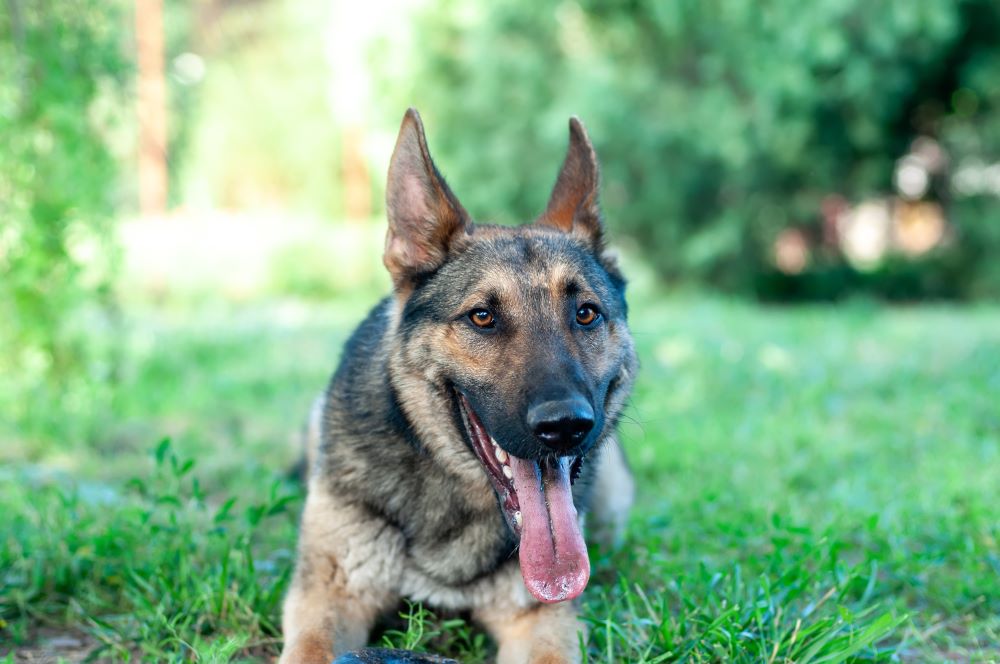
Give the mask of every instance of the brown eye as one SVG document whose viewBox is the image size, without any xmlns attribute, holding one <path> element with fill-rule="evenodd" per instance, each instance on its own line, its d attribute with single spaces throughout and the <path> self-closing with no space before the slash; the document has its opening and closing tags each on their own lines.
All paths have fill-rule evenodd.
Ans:
<svg viewBox="0 0 1000 664">
<path fill-rule="evenodd" d="M 599 319 L 600 315 L 596 309 L 591 305 L 587 304 L 580 307 L 576 313 L 576 322 L 582 326 L 589 326 L 595 323 Z"/>
<path fill-rule="evenodd" d="M 494 315 L 488 309 L 475 309 L 468 314 L 470 319 L 478 328 L 492 328 L 495 323 Z"/>
</svg>

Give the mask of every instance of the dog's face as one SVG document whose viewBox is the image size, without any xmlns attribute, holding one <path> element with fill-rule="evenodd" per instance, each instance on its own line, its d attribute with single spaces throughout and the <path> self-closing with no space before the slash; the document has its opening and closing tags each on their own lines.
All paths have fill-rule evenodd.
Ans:
<svg viewBox="0 0 1000 664">
<path fill-rule="evenodd" d="M 512 530 L 521 538 L 521 564 L 527 587 L 542 601 L 559 601 L 577 596 L 586 584 L 589 568 L 570 487 L 589 453 L 613 428 L 631 384 L 636 362 L 626 322 L 624 283 L 612 259 L 605 255 L 597 199 L 597 159 L 580 122 L 571 120 L 570 148 L 546 210 L 535 223 L 515 228 L 474 225 L 433 166 L 418 115 L 411 110 L 404 119 L 390 169 L 387 193 L 389 223 L 385 259 L 403 308 L 398 323 L 411 366 L 422 366 L 422 376 L 437 395 L 438 417 L 452 420 L 457 454 L 476 454 L 497 495 L 498 504 Z"/>
<path fill-rule="evenodd" d="M 474 230 L 454 256 L 409 296 L 402 317 L 402 332 L 419 345 L 421 339 L 440 345 L 428 357 L 436 372 L 455 393 L 456 413 L 473 412 L 501 449 L 520 458 L 539 460 L 552 457 L 584 457 L 609 428 L 605 407 L 627 358 L 625 311 L 622 281 L 607 270 L 584 244 L 557 231 L 491 228 Z"/>
</svg>

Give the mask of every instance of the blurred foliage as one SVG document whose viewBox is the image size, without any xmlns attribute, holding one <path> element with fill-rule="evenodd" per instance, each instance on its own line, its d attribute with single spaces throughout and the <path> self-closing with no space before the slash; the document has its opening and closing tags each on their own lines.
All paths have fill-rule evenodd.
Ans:
<svg viewBox="0 0 1000 664">
<path fill-rule="evenodd" d="M 953 206 L 953 215 L 962 234 L 961 243 L 964 261 L 970 266 L 966 294 L 975 297 L 1000 296 L 1000 44 L 996 37 L 1000 32 L 1000 3 L 975 3 L 968 8 L 968 26 L 963 43 L 968 55 L 954 71 L 954 83 L 949 100 L 952 110 L 941 122 L 941 137 L 946 148 L 956 159 L 955 170 L 971 169 L 987 176 L 991 181 L 970 182 L 964 196 L 958 196 Z"/>
<path fill-rule="evenodd" d="M 420 17 L 411 83 L 401 90 L 396 80 L 386 81 L 384 93 L 401 107 L 410 102 L 421 108 L 430 130 L 432 147 L 466 205 L 481 216 L 511 213 L 504 221 L 530 219 L 540 210 L 565 143 L 565 117 L 577 113 L 585 120 L 603 162 L 605 208 L 611 223 L 629 232 L 667 279 L 693 279 L 735 291 L 750 291 L 768 271 L 772 242 L 788 226 L 820 230 L 822 199 L 834 193 L 853 201 L 890 194 L 894 163 L 919 133 L 939 138 L 955 156 L 974 151 L 988 162 L 1000 161 L 1000 110 L 997 77 L 999 5 L 989 0 L 937 2 L 834 0 L 808 4 L 732 0 L 516 2 L 469 5 L 451 0 L 436 0 Z M 936 271 L 929 279 L 948 288 L 901 290 L 906 295 L 1000 295 L 1000 282 L 987 256 L 1000 251 L 995 222 L 997 199 L 994 195 L 971 206 L 955 205 L 959 242 L 941 253 L 957 255 L 961 269 L 953 272 L 954 256 L 930 256 L 920 265 L 890 260 L 881 270 L 896 280 L 895 267 Z M 838 256 L 819 258 L 815 278 L 851 271 Z M 875 275 L 853 274 L 846 283 L 869 283 L 884 296 L 895 292 Z M 827 295 L 841 292 L 833 281 L 820 287 Z"/>
<path fill-rule="evenodd" d="M 108 310 L 112 305 L 109 281 L 115 259 L 112 245 L 113 215 L 116 205 L 118 164 L 113 151 L 122 105 L 122 90 L 132 68 L 123 43 L 121 24 L 127 17 L 123 0 L 89 3 L 61 0 L 43 3 L 8 0 L 0 14 L 0 275 L 0 371 L 6 378 L 0 389 L 1 416 L 20 416 L 7 410 L 52 407 L 47 398 L 8 400 L 2 392 L 17 383 L 30 385 L 43 375 L 60 388 L 60 407 L 71 410 L 80 400 L 69 393 L 97 389 L 70 381 L 75 377 L 105 378 L 107 354 L 80 340 L 80 308 Z"/>
<path fill-rule="evenodd" d="M 1000 288 L 1000 41 L 1000 5 L 990 0 L 952 0 L 937 2 L 830 0 L 809 4 L 720 0 L 459 3 L 455 0 L 400 0 L 367 43 L 372 95 L 364 91 L 366 150 L 377 200 L 386 158 L 403 107 L 415 104 L 425 115 L 433 152 L 465 203 L 480 218 L 507 222 L 531 218 L 541 209 L 566 144 L 566 116 L 578 113 L 588 125 L 604 164 L 603 201 L 617 238 L 634 241 L 664 277 L 781 299 L 823 299 L 860 291 L 892 297 L 997 297 Z M 0 18 L 0 321 L 0 361 L 2 402 L 24 408 L 44 401 L 3 398 L 12 381 L 31 386 L 41 376 L 69 391 L 68 376 L 106 378 L 114 373 L 113 338 L 104 349 L 80 345 L 80 326 L 113 324 L 114 224 L 133 185 L 119 176 L 134 147 L 132 5 L 121 0 L 95 2 L 5 0 Z M 368 31 L 364 11 L 349 25 L 334 20 L 336 4 L 317 0 L 167 0 L 165 6 L 172 202 L 196 207 L 297 209 L 332 217 L 342 212 L 343 117 L 336 117 L 337 95 L 350 88 L 336 66 L 336 39 Z M 854 270 L 838 252 L 815 248 L 809 270 L 795 278 L 779 273 L 770 262 L 778 233 L 795 227 L 814 239 L 822 234 L 821 204 L 832 194 L 854 203 L 891 193 L 894 164 L 918 135 L 934 137 L 950 157 L 949 174 L 930 196 L 944 205 L 955 232 L 940 247 L 914 260 L 895 254 L 871 272 Z M 325 293 L 328 276 L 319 250 L 306 257 L 282 256 L 274 277 L 279 290 Z M 963 188 L 948 184 L 965 172 Z"/>
<path fill-rule="evenodd" d="M 325 51 L 328 8 L 324 2 L 293 0 L 257 0 L 231 5 L 216 1 L 200 2 L 201 13 L 188 11 L 188 38 L 179 33 L 167 46 L 171 65 L 170 90 L 175 112 L 183 112 L 187 121 L 175 127 L 172 145 L 175 165 L 172 182 L 175 194 L 194 204 L 226 208 L 292 208 L 330 216 L 340 213 L 340 189 L 337 185 L 338 160 L 341 152 L 339 128 L 331 115 L 327 91 L 329 74 Z M 182 56 L 188 47 L 204 62 L 204 80 L 191 78 L 184 73 Z M 183 13 L 183 3 L 175 2 L 173 13 Z"/>
</svg>

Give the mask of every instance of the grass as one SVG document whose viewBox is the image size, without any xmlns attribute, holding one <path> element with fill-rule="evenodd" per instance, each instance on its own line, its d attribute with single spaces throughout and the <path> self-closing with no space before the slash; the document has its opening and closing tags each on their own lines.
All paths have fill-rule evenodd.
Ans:
<svg viewBox="0 0 1000 664">
<path fill-rule="evenodd" d="M 632 325 L 644 367 L 622 432 L 641 490 L 624 549 L 593 553 L 594 574 L 584 605 L 587 662 L 739 662 L 1000 661 L 1000 308 L 883 308 L 859 302 L 847 307 L 762 308 L 710 298 L 652 296 L 633 295 Z M 0 425 L 0 663 L 44 656 L 139 661 L 266 661 L 280 649 L 279 613 L 293 558 L 301 489 L 283 475 L 297 454 L 295 435 L 313 394 L 324 385 L 345 336 L 364 311 L 359 307 L 281 303 L 171 311 L 136 308 L 127 315 L 117 375 L 64 406 L 38 387 L 16 421 Z M 490 661 L 490 641 L 460 616 L 438 615 L 412 604 L 374 640 L 381 643 L 449 654 L 467 662 Z"/>
</svg>

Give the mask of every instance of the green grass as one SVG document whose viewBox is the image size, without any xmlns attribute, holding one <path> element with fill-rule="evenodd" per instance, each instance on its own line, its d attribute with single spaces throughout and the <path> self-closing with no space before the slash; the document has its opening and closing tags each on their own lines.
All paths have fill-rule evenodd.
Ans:
<svg viewBox="0 0 1000 664">
<path fill-rule="evenodd" d="M 655 299 L 632 297 L 632 324 L 644 367 L 622 432 L 641 490 L 623 550 L 593 553 L 594 574 L 582 609 L 589 626 L 587 661 L 718 662 L 999 661 L 1000 640 L 1000 308 L 883 308 L 859 302 L 848 307 L 762 308 L 708 298 Z M 33 653 L 74 655 L 56 645 L 68 639 L 99 659 L 141 661 L 266 661 L 280 649 L 279 611 L 293 558 L 301 489 L 282 475 L 297 454 L 295 437 L 312 396 L 325 383 L 344 337 L 363 312 L 361 308 L 275 304 L 165 312 L 135 309 L 128 314 L 118 377 L 63 405 L 38 387 L 16 422 L 0 425 L 0 663 Z M 436 616 L 424 607 L 407 605 L 375 642 L 442 652 L 468 662 L 489 661 L 491 643 L 460 616 Z"/>
</svg>

